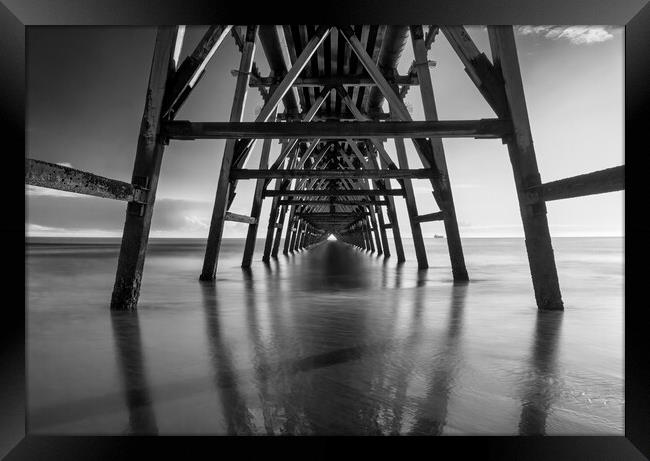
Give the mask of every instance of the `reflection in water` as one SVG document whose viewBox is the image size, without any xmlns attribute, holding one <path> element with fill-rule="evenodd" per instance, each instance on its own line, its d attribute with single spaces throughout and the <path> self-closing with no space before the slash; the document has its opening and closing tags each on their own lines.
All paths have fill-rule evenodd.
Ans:
<svg viewBox="0 0 650 461">
<path fill-rule="evenodd" d="M 530 369 L 530 375 L 525 384 L 519 428 L 519 435 L 546 435 L 546 421 L 550 410 L 559 390 L 559 381 L 556 373 L 558 352 L 558 344 L 563 316 L 562 312 L 540 312 L 537 315 L 529 365 Z"/>
<path fill-rule="evenodd" d="M 129 415 L 129 434 L 157 434 L 158 430 L 154 413 L 147 379 L 144 368 L 144 362 L 138 315 L 137 312 L 127 312 L 111 311 L 111 323 L 119 367 L 123 382 L 125 397 Z"/>
<path fill-rule="evenodd" d="M 297 397 L 291 374 L 286 371 L 286 367 L 278 366 L 273 371 L 273 384 L 276 395 L 276 403 L 272 413 L 276 431 L 280 434 L 297 434 L 308 433 L 301 426 L 301 400 Z M 290 331 L 285 331 L 285 318 L 283 314 L 286 305 L 289 301 L 286 297 L 286 290 L 282 290 L 280 266 L 278 264 L 275 272 L 267 271 L 266 288 L 268 297 L 267 302 L 269 309 L 269 318 L 273 341 L 273 347 L 276 357 L 286 350 L 291 349 L 290 342 Z"/>
<path fill-rule="evenodd" d="M 242 272 L 244 279 L 244 285 L 246 301 L 246 317 L 248 328 L 249 339 L 253 345 L 254 349 L 254 355 L 253 359 L 255 374 L 255 379 L 262 408 L 262 412 L 265 428 L 267 435 L 274 435 L 274 428 L 273 413 L 270 407 L 269 382 L 269 368 L 266 350 L 260 335 L 260 330 L 256 299 L 256 294 L 254 288 L 252 271 L 248 268 L 243 268 Z M 266 265 L 267 272 L 270 270 L 270 266 Z"/>
<path fill-rule="evenodd" d="M 467 284 L 461 284 L 455 283 L 452 288 L 446 336 L 442 345 L 436 355 L 429 380 L 428 389 L 425 399 L 426 403 L 418 410 L 415 423 L 409 434 L 416 435 L 441 435 L 447 421 L 447 411 L 449 395 L 454 386 L 454 381 L 456 377 L 461 359 L 461 351 L 459 345 L 462 328 L 462 318 L 467 290 Z"/>
<path fill-rule="evenodd" d="M 174 433 L 338 435 L 483 433 L 536 434 L 577 430 L 613 434 L 622 422 L 622 377 L 611 326 L 619 319 L 610 298 L 602 302 L 579 286 L 590 308 L 575 309 L 564 320 L 561 313 L 534 313 L 534 304 L 522 307 L 522 299 L 530 299 L 529 280 L 519 270 L 494 266 L 494 243 L 475 242 L 474 251 L 486 250 L 489 264 L 471 284 L 452 285 L 437 267 L 418 272 L 414 257 L 404 266 L 388 259 L 378 260 L 337 242 L 326 242 L 309 251 L 244 270 L 240 269 L 241 248 L 233 243 L 223 251 L 219 278 L 213 284 L 196 282 L 196 268 L 203 256 L 204 245 L 178 247 L 172 244 L 152 250 L 146 299 L 140 313 L 111 312 L 110 320 L 99 301 L 89 311 L 88 302 L 101 288 L 109 293 L 115 261 L 107 259 L 104 272 L 88 270 L 98 264 L 93 248 L 86 260 L 77 248 L 47 265 L 49 254 L 33 262 L 31 273 L 29 374 L 30 386 L 30 428 L 42 433 L 120 433 L 128 420 L 130 434 Z M 602 297 L 617 287 L 602 278 L 588 287 Z M 77 263 L 73 288 L 69 276 L 57 278 L 54 268 Z M 607 405 L 587 405 L 582 393 L 608 399 Z M 558 347 L 563 335 L 571 333 L 571 347 Z M 48 294 L 72 292 L 76 297 Z M 522 268 L 527 264 L 522 243 Z M 530 343 L 530 351 L 516 346 Z"/>
<path fill-rule="evenodd" d="M 311 250 L 308 258 L 301 262 L 307 267 L 300 267 L 299 274 L 301 278 L 295 282 L 303 289 L 310 291 L 321 291 L 351 289 L 362 289 L 370 286 L 368 262 L 365 258 L 361 258 L 357 251 L 348 245 L 340 244 L 332 244 L 322 245 Z M 295 269 L 296 261 L 292 259 L 291 263 Z"/>
<path fill-rule="evenodd" d="M 404 407 L 407 400 L 407 389 L 415 367 L 415 362 L 409 357 L 414 354 L 416 348 L 420 341 L 423 329 L 421 318 L 423 304 L 422 302 L 423 292 L 422 287 L 426 286 L 426 281 L 427 269 L 418 270 L 413 303 L 413 315 L 411 324 L 410 333 L 406 340 L 402 350 L 403 358 L 400 367 L 400 372 L 397 377 L 395 385 L 395 393 L 392 404 L 392 418 L 390 432 L 393 435 L 398 435 L 402 433 L 402 428 L 404 412 Z M 401 266 L 398 266 L 396 272 L 396 286 L 400 285 Z"/>
<path fill-rule="evenodd" d="M 252 433 L 252 417 L 245 401 L 238 388 L 238 380 L 233 363 L 232 354 L 223 333 L 220 320 L 219 306 L 215 283 L 201 284 L 207 332 L 208 341 L 212 358 L 216 372 L 215 377 L 215 382 L 220 398 L 228 435 L 247 435 Z"/>
</svg>

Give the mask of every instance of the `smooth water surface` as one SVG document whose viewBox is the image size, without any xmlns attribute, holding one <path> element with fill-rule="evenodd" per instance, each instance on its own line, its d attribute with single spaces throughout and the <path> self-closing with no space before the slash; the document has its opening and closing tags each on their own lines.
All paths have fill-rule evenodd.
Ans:
<svg viewBox="0 0 650 461">
<path fill-rule="evenodd" d="M 109 305 L 120 242 L 93 240 L 33 240 L 27 247 L 27 290 L 28 426 L 31 434 L 416 434 L 420 435 L 623 434 L 623 240 L 619 238 L 557 238 L 553 241 L 565 307 L 565 312 L 537 312 L 523 239 L 465 239 L 463 243 L 471 283 L 452 283 L 445 239 L 427 239 L 430 270 L 418 271 L 410 241 L 406 239 L 407 262 L 399 267 L 394 256 L 388 259 L 336 242 L 326 242 L 308 251 L 282 256 L 265 266 L 260 260 L 264 241 L 259 241 L 251 271 L 240 269 L 243 240 L 225 240 L 215 283 L 199 283 L 204 241 L 151 241 L 147 256 L 138 313 L 111 313 Z"/>
</svg>

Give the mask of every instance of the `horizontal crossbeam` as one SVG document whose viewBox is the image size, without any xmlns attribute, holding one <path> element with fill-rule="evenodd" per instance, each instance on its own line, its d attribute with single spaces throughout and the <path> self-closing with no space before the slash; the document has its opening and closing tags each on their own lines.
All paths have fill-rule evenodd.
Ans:
<svg viewBox="0 0 650 461">
<path fill-rule="evenodd" d="M 377 200 L 373 201 L 367 200 L 352 200 L 348 201 L 336 200 L 279 200 L 278 205 L 332 205 L 355 206 L 364 206 L 374 205 L 383 206 L 388 205 L 388 201 L 384 200 Z"/>
<path fill-rule="evenodd" d="M 298 79 L 293 83 L 293 87 L 315 87 L 341 85 L 356 87 L 365 86 L 375 86 L 376 84 L 372 78 L 361 76 L 348 75 L 344 76 L 330 76 L 314 77 Z M 265 77 L 261 78 L 252 78 L 248 86 L 255 87 L 269 87 L 279 83 L 280 79 L 272 77 Z M 397 76 L 389 81 L 402 86 L 418 85 L 418 80 L 417 76 L 406 75 L 404 76 Z"/>
<path fill-rule="evenodd" d="M 435 213 L 431 213 L 423 215 L 416 216 L 415 220 L 420 223 L 424 222 L 439 221 L 443 220 L 444 218 L 444 213 L 442 212 L 433 212 Z"/>
<path fill-rule="evenodd" d="M 380 190 L 330 190 L 324 189 L 326 190 L 268 190 L 264 192 L 263 196 L 267 197 L 286 196 L 310 196 L 314 197 L 321 196 L 333 197 L 342 196 L 403 196 L 404 192 L 403 189 Z"/>
<path fill-rule="evenodd" d="M 147 193 L 145 189 L 139 188 L 129 183 L 100 176 L 72 168 L 37 160 L 25 158 L 25 184 L 64 191 L 123 201 L 142 203 L 147 203 Z"/>
<path fill-rule="evenodd" d="M 257 222 L 256 218 L 244 215 L 237 214 L 230 212 L 226 212 L 225 215 L 225 220 L 228 221 L 240 222 L 245 223 L 252 224 L 256 224 Z"/>
<path fill-rule="evenodd" d="M 313 212 L 311 213 L 307 212 L 302 213 L 296 213 L 295 216 L 298 217 L 302 217 L 312 219 L 320 219 L 322 218 L 327 219 L 331 218 L 338 219 L 349 219 L 360 218 L 369 214 L 366 212 L 354 213 L 334 212 L 336 213 L 318 212 Z"/>
<path fill-rule="evenodd" d="M 550 201 L 577 197 L 623 190 L 625 189 L 624 180 L 624 166 L 619 166 L 607 169 L 550 182 L 525 190 L 527 200 L 532 203 L 540 201 Z"/>
<path fill-rule="evenodd" d="M 402 138 L 445 137 L 450 138 L 466 137 L 479 138 L 500 138 L 509 134 L 511 125 L 509 121 L 494 119 L 483 119 L 481 120 L 446 121 L 420 121 L 354 122 L 313 122 L 297 123 L 275 122 L 205 122 L 171 121 L 164 123 L 163 128 L 165 135 L 171 139 L 187 140 L 200 139 L 229 139 L 250 138 L 261 139 L 302 138 L 339 139 L 343 138 L 364 139 L 375 137 Z"/>
<path fill-rule="evenodd" d="M 274 170 L 232 169 L 230 175 L 230 180 L 251 179 L 260 179 L 264 178 L 269 179 L 280 178 L 284 179 L 297 178 L 316 178 L 327 179 L 350 178 L 389 179 L 409 178 L 412 179 L 425 179 L 430 177 L 432 173 L 430 169 L 391 170 L 373 169 L 303 170 L 304 169 Z"/>
</svg>

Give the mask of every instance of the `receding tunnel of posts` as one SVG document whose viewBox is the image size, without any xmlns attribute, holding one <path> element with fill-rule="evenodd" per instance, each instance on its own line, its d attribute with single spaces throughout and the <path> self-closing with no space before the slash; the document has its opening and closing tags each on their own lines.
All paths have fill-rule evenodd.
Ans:
<svg viewBox="0 0 650 461">
<path fill-rule="evenodd" d="M 387 230 L 391 229 L 397 262 L 406 260 L 394 200 L 404 198 L 419 269 L 429 267 L 421 226 L 422 222 L 443 221 L 454 281 L 468 280 L 442 137 L 501 138 L 506 145 L 513 168 L 536 302 L 540 309 L 563 309 L 544 201 L 601 193 L 624 189 L 624 166 L 543 184 L 537 167 L 512 26 L 487 26 L 493 60 L 480 52 L 463 26 L 404 26 L 372 25 L 336 27 L 327 25 L 247 26 L 217 25 L 209 27 L 192 52 L 179 64 L 185 28 L 181 26 L 158 27 L 131 183 L 27 158 L 25 178 L 27 184 L 120 200 L 128 202 L 111 308 L 131 311 L 137 306 L 163 150 L 170 140 L 226 139 L 200 281 L 215 279 L 225 220 L 249 224 L 241 267 L 251 266 L 264 198 L 272 199 L 262 261 L 277 257 L 284 230 L 284 254 L 313 246 L 334 235 L 338 240 L 388 257 L 392 255 Z M 479 120 L 438 120 L 428 53 L 435 38 L 442 34 L 461 60 L 471 81 L 495 113 L 495 118 Z M 241 55 L 229 122 L 204 122 L 176 121 L 175 117 L 201 79 L 209 61 L 229 34 L 233 38 Z M 234 200 L 238 180 L 256 180 L 250 217 L 228 212 Z M 411 179 L 429 179 L 438 212 L 419 215 Z M 248 88 L 256 88 L 265 104 L 253 122 L 242 122 Z M 413 121 L 403 98 L 418 86 L 426 120 Z M 409 37 L 415 59 L 406 75 L 398 75 L 397 66 Z M 257 139 L 263 140 L 259 169 L 244 168 Z M 262 76 L 254 61 L 258 39 L 270 69 L 270 76 Z M 411 140 L 423 167 L 410 168 L 408 164 L 404 137 Z M 272 139 L 280 139 L 282 150 L 276 159 L 269 165 Z M 394 163 L 384 145 L 392 137 L 398 161 Z M 392 189 L 390 179 L 399 182 L 399 188 Z M 388 102 L 389 112 L 383 112 L 383 103 Z"/>
</svg>

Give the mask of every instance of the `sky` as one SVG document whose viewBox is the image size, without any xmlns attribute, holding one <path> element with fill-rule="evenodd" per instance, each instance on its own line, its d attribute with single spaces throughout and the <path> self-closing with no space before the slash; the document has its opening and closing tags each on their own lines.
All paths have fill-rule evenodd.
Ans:
<svg viewBox="0 0 650 461">
<path fill-rule="evenodd" d="M 156 31 L 148 27 L 30 27 L 27 40 L 27 157 L 64 165 L 130 183 Z M 515 26 L 515 35 L 533 139 L 543 183 L 624 164 L 624 28 L 604 26 Z M 470 139 L 443 139 L 461 237 L 523 237 L 512 171 L 505 146 L 500 140 Z M 225 140 L 171 141 L 164 153 L 150 236 L 207 238 Z M 26 231 L 28 236 L 121 237 L 126 203 L 26 185 Z M 430 68 L 440 120 L 492 118 L 496 117 L 467 76 L 462 64 L 442 34 L 438 35 L 428 55 L 436 64 Z M 551 236 L 623 236 L 624 191 L 546 203 Z M 229 34 L 208 64 L 205 74 L 175 119 L 203 121 L 228 121 L 236 79 L 230 71 L 238 68 L 240 54 Z M 239 181 L 231 212 L 249 215 L 255 180 Z M 437 211 L 429 180 L 413 180 L 419 214 Z M 261 95 L 252 87 L 248 92 L 243 121 L 252 121 L 262 106 Z M 414 120 L 424 120 L 418 87 L 413 87 L 404 100 Z M 478 48 L 492 58 L 485 26 L 466 26 Z M 181 59 L 193 49 L 206 27 L 189 26 L 186 33 Z M 402 236 L 411 237 L 403 199 L 395 199 Z M 244 237 L 248 224 L 226 222 L 223 237 Z M 409 38 L 397 69 L 405 74 L 414 58 Z M 422 223 L 423 235 L 445 234 L 442 222 Z M 264 237 L 271 203 L 267 198 L 263 206 L 258 237 Z M 263 75 L 268 75 L 268 67 L 259 41 L 254 58 Z M 410 168 L 422 167 L 411 141 L 406 142 Z M 257 143 L 246 167 L 257 169 L 262 142 Z M 279 143 L 272 141 L 271 161 L 279 154 Z M 391 140 L 386 145 L 389 155 L 396 161 L 394 145 Z"/>
</svg>

